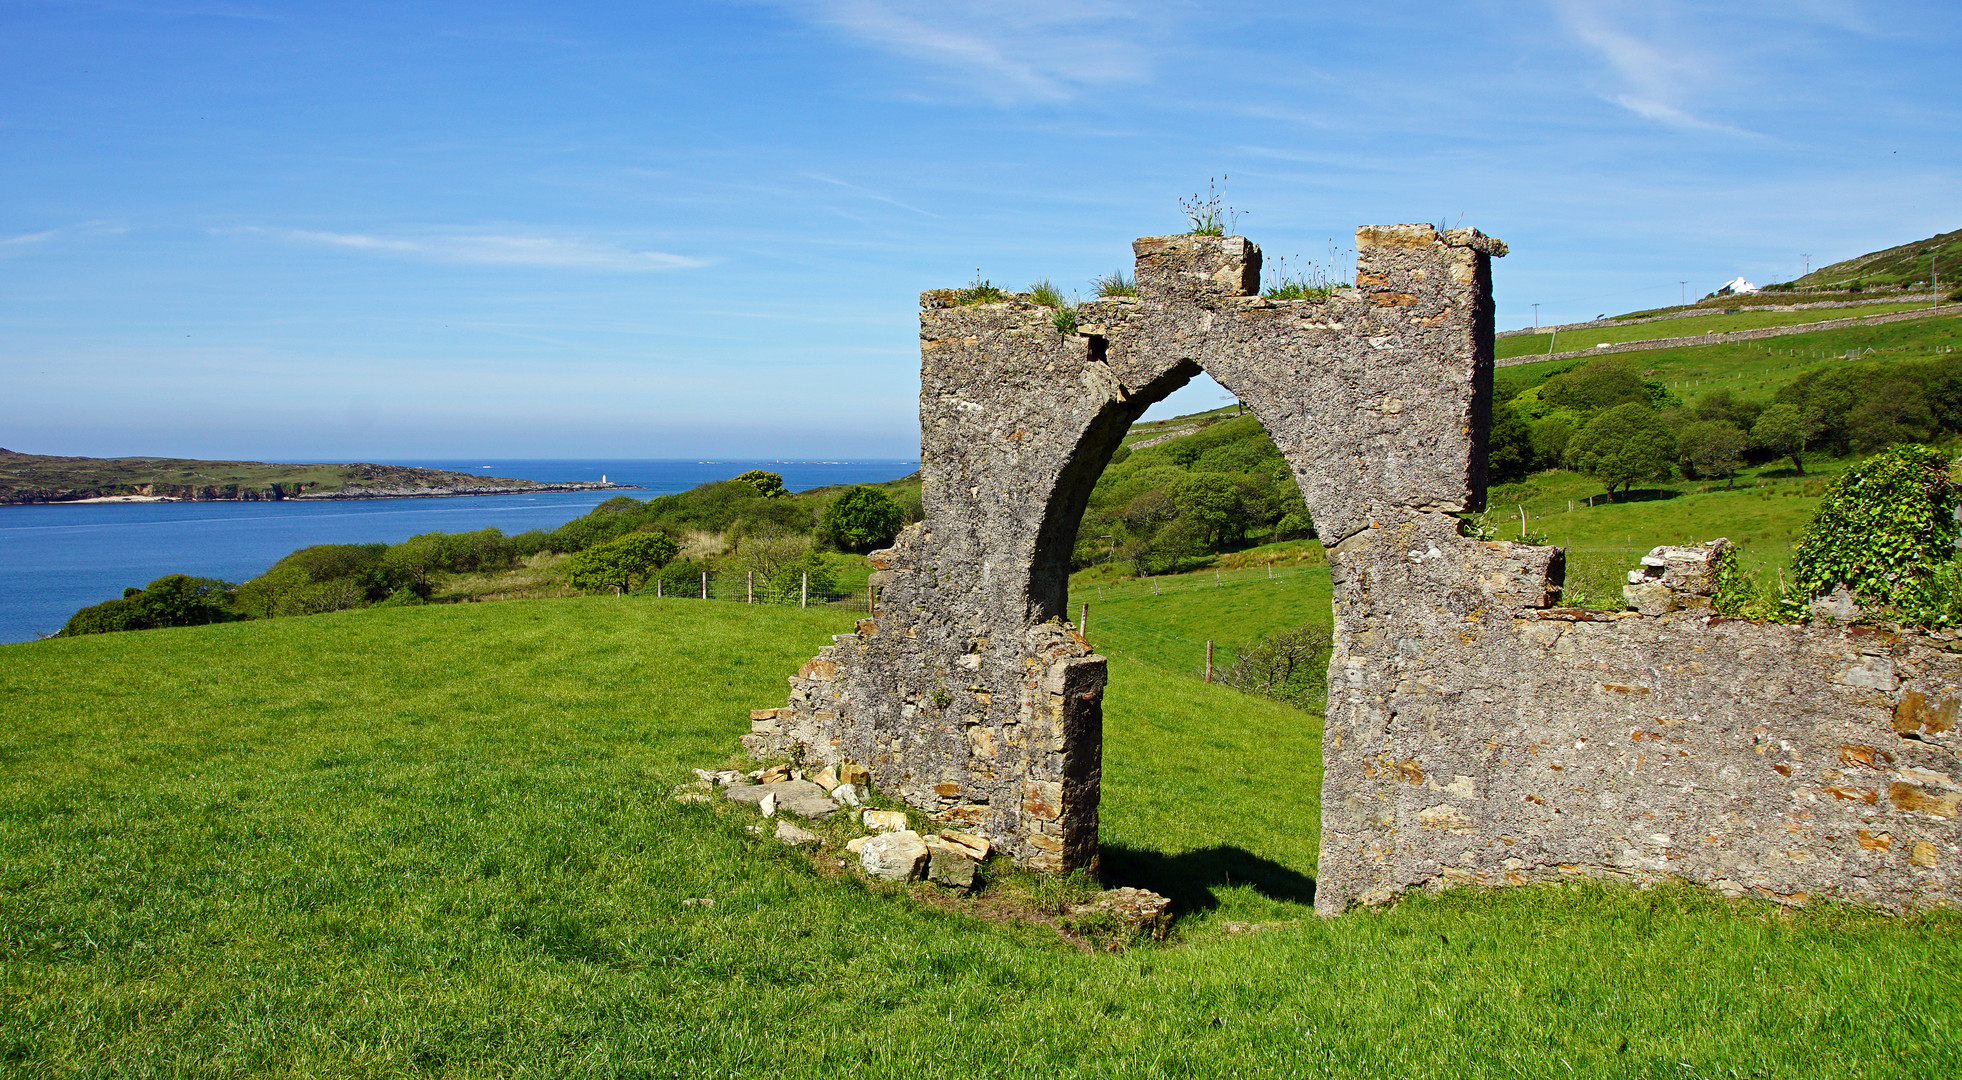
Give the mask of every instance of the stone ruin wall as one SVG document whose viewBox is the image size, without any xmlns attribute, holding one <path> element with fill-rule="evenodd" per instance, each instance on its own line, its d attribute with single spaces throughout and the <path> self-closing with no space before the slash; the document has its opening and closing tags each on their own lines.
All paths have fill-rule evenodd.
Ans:
<svg viewBox="0 0 1962 1080">
<path fill-rule="evenodd" d="M 876 785 L 937 818 L 989 837 L 1021 863 L 1047 871 L 1096 866 L 1105 663 L 1066 620 L 1068 560 L 1088 493 L 1133 419 L 1203 369 L 1255 413 L 1289 462 L 1328 549 L 1335 591 L 1316 906 L 1325 915 L 1424 886 L 1515 883 L 1575 876 L 1684 877 L 1733 893 L 1800 903 L 1819 896 L 1895 909 L 1955 903 L 1962 839 L 1955 722 L 1962 672 L 1953 637 L 1710 618 L 1706 551 L 1672 551 L 1631 594 L 1643 610 L 1613 614 L 1558 607 L 1563 555 L 1556 549 L 1465 538 L 1456 514 L 1481 508 L 1492 360 L 1491 261 L 1505 246 L 1474 231 L 1399 226 L 1358 229 L 1358 285 L 1318 302 L 1259 298 L 1259 250 L 1241 237 L 1163 236 L 1136 241 L 1138 295 L 1084 303 L 1076 334 L 1058 333 L 1047 310 L 1021 299 L 966 305 L 952 289 L 921 295 L 923 520 L 874 557 L 877 610 L 801 668 L 785 707 L 757 711 L 745 744 L 756 754 L 868 765 Z"/>
</svg>

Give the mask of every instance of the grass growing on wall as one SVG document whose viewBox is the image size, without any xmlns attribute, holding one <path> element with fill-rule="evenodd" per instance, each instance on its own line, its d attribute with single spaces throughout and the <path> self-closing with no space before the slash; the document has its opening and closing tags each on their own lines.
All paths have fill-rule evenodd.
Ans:
<svg viewBox="0 0 1962 1080">
<path fill-rule="evenodd" d="M 1946 1076 L 1962 1071 L 1962 921 L 1952 912 L 1897 919 L 1831 907 L 1794 911 L 1677 886 L 1644 890 L 1601 884 L 1444 893 L 1322 922 L 1306 906 L 1317 832 L 1318 725 L 1314 717 L 1115 657 L 1108 702 L 1104 826 L 1112 884 L 1163 885 L 1186 912 L 1171 942 L 1113 953 L 1075 951 L 1047 931 L 953 915 L 892 889 L 829 876 L 712 807 L 667 798 L 687 767 L 724 759 L 753 706 L 781 700 L 785 675 L 848 621 L 827 612 L 602 597 L 370 611 L 0 646 L 0 1074 L 32 1076 L 1251 1076 Z"/>
</svg>

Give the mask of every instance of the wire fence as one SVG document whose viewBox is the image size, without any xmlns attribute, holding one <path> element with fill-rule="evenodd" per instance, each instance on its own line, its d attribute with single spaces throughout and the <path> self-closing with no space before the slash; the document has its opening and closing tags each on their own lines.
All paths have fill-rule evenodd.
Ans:
<svg viewBox="0 0 1962 1080">
<path fill-rule="evenodd" d="M 635 591 L 639 596 L 680 601 L 715 601 L 870 612 L 874 603 L 867 572 L 813 575 L 808 573 L 782 574 L 773 577 L 745 571 L 699 573 L 688 579 L 658 578 Z"/>
</svg>

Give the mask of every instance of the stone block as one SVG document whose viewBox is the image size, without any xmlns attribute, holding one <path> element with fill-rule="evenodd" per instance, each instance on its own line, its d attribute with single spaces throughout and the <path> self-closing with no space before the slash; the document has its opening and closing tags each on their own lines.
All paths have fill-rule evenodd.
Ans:
<svg viewBox="0 0 1962 1080">
<path fill-rule="evenodd" d="M 923 839 L 929 853 L 928 879 L 947 888 L 969 889 L 974 886 L 977 863 L 966 851 L 937 837 L 927 837 Z"/>
<path fill-rule="evenodd" d="M 891 881 L 906 881 L 919 877 L 926 868 L 930 857 L 928 848 L 918 833 L 908 830 L 904 830 L 868 838 L 860 847 L 858 853 L 862 868 L 873 877 Z"/>
<path fill-rule="evenodd" d="M 864 827 L 870 830 L 882 832 L 901 831 L 908 829 L 907 815 L 902 811 L 868 810 L 863 811 L 861 820 Z"/>
<path fill-rule="evenodd" d="M 775 831 L 775 838 L 781 842 L 791 846 L 817 845 L 822 842 L 818 835 L 795 825 L 786 820 L 778 819 Z"/>
</svg>

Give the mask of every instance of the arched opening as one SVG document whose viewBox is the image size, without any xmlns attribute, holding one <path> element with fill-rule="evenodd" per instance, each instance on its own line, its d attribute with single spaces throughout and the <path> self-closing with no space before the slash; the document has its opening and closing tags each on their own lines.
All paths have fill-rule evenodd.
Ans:
<svg viewBox="0 0 1962 1080">
<path fill-rule="evenodd" d="M 1108 660 L 1097 760 L 1102 794 L 1096 812 L 1101 874 L 1107 886 L 1136 886 L 1171 896 L 1182 910 L 1246 921 L 1312 906 L 1319 844 L 1320 744 L 1333 626 L 1329 565 L 1314 537 L 1300 479 L 1302 466 L 1275 441 L 1259 399 L 1236 402 L 1245 415 L 1171 419 L 1140 429 L 1139 417 L 1204 370 L 1198 361 L 1179 360 L 1125 399 L 1111 401 L 1086 425 L 1047 502 L 1035 546 L 1028 600 L 1033 622 L 1059 616 L 1079 626 L 1091 647 Z M 1224 527 L 1190 520 L 1208 486 L 1221 496 L 1212 506 L 1243 515 Z M 1153 551 L 1136 529 L 1185 535 Z M 1167 518 L 1147 522 L 1136 509 L 1162 504 Z M 1290 514 L 1299 522 L 1292 535 L 1275 527 Z"/>
</svg>

